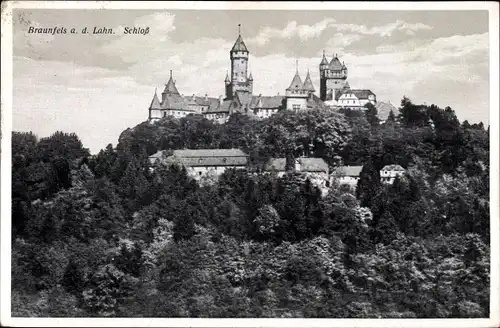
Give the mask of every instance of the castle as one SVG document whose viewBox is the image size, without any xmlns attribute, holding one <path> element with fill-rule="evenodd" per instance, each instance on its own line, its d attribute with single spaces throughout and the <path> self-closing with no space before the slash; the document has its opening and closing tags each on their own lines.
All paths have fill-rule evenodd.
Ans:
<svg viewBox="0 0 500 328">
<path fill-rule="evenodd" d="M 226 73 L 224 82 L 225 97 L 220 96 L 216 98 L 206 96 L 185 96 L 180 94 L 176 87 L 172 72 L 163 92 L 160 101 L 155 90 L 149 109 L 149 122 L 155 122 L 163 117 L 170 116 L 180 118 L 189 115 L 201 115 L 208 119 L 223 123 L 234 113 L 240 113 L 257 118 L 266 118 L 282 110 L 300 111 L 315 108 L 319 109 L 338 108 L 343 108 L 363 109 L 368 102 L 376 106 L 377 102 L 374 92 L 367 90 L 351 89 L 347 79 L 349 73 L 343 61 L 342 64 L 336 54 L 329 63 L 324 52 L 319 66 L 320 76 L 320 96 L 315 95 L 315 89 L 308 70 L 305 80 L 303 82 L 297 68 L 291 82 L 284 95 L 269 96 L 253 95 L 253 88 L 254 82 L 252 74 L 248 72 L 249 52 L 240 33 L 230 52 L 231 74 Z"/>
</svg>

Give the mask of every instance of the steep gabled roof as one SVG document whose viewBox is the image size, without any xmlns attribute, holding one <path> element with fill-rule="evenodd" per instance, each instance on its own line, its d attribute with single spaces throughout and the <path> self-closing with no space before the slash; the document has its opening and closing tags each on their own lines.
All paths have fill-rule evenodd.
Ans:
<svg viewBox="0 0 500 328">
<path fill-rule="evenodd" d="M 345 89 L 337 90 L 335 94 L 335 100 L 339 100 L 340 97 L 344 94 L 352 94 L 357 98 L 361 100 L 362 99 L 367 99 L 371 95 L 375 95 L 371 90 L 365 89 L 349 89 Z"/>
<path fill-rule="evenodd" d="M 172 77 L 172 71 L 170 71 L 170 77 L 167 83 L 163 92 L 163 94 L 174 95 L 180 95 L 176 87 Z"/>
<path fill-rule="evenodd" d="M 218 113 L 229 113 L 229 109 L 234 100 L 231 99 L 225 99 L 227 100 L 223 100 L 220 104 L 218 99 L 217 102 L 218 103 L 212 102 L 209 109 L 209 110 L 205 112 L 205 114 Z"/>
<path fill-rule="evenodd" d="M 241 36 L 242 35 L 239 35 L 233 47 L 232 46 L 231 52 L 236 52 L 241 51 L 248 52 L 248 50 Z"/>
<path fill-rule="evenodd" d="M 151 103 L 149 109 L 161 109 L 161 105 L 155 90 L 155 92 Z"/>
<path fill-rule="evenodd" d="M 350 90 L 350 92 L 354 94 L 358 99 L 368 99 L 369 96 L 374 94 L 371 90 L 365 89 L 359 89 L 355 90 Z"/>
<path fill-rule="evenodd" d="M 266 109 L 278 109 L 282 107 L 283 105 L 284 96 L 253 96 L 250 104 L 250 108 L 255 109 L 255 108 L 259 108 L 259 103 L 261 104 L 261 108 Z"/>
<path fill-rule="evenodd" d="M 236 91 L 235 94 L 235 99 L 237 99 L 241 107 L 244 107 L 250 104 L 252 100 L 252 96 L 250 93 L 242 91 Z"/>
<path fill-rule="evenodd" d="M 303 83 L 300 77 L 298 72 L 297 71 L 290 85 L 287 89 L 288 90 L 301 90 L 303 87 Z"/>
<path fill-rule="evenodd" d="M 311 92 L 315 92 L 315 89 L 313 85 L 312 80 L 311 80 L 309 71 L 308 70 L 306 78 L 303 85 L 303 89 Z"/>
<path fill-rule="evenodd" d="M 323 51 L 323 55 L 322 59 L 320 63 L 320 65 L 327 65 L 329 64 L 325 54 L 325 51 Z"/>
</svg>

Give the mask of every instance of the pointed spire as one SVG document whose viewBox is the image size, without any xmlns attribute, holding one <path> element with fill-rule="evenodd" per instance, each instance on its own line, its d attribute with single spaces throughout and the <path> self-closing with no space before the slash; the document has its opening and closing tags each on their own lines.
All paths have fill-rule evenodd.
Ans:
<svg viewBox="0 0 500 328">
<path fill-rule="evenodd" d="M 307 75 L 303 85 L 303 89 L 308 91 L 309 92 L 315 92 L 315 89 L 311 79 L 309 69 L 307 72 Z"/>
<path fill-rule="evenodd" d="M 328 59 L 327 61 L 325 50 L 323 50 L 323 55 L 320 65 L 328 65 Z"/>
<path fill-rule="evenodd" d="M 298 67 L 296 73 L 294 76 L 290 85 L 287 90 L 301 90 L 303 86 L 303 83 L 298 72 Z"/>
<path fill-rule="evenodd" d="M 228 71 L 226 71 L 225 83 L 226 82 L 230 82 L 229 75 L 228 76 Z"/>
<path fill-rule="evenodd" d="M 253 82 L 253 77 L 251 71 L 250 74 L 248 78 L 248 80 L 252 80 Z"/>
<path fill-rule="evenodd" d="M 157 95 L 157 90 L 155 87 L 155 90 L 153 98 L 151 103 L 149 109 L 161 109 L 161 105 Z"/>
<path fill-rule="evenodd" d="M 298 75 L 298 60 L 296 60 L 296 72 Z"/>
<path fill-rule="evenodd" d="M 232 49 L 231 48 L 231 52 L 237 52 L 241 51 L 245 52 L 249 52 L 246 46 L 243 41 L 242 37 L 241 36 L 241 24 L 238 24 L 238 32 L 239 34 L 237 39 Z"/>
<path fill-rule="evenodd" d="M 170 77 L 167 83 L 163 92 L 163 94 L 170 94 L 170 95 L 174 94 L 179 95 L 179 93 L 175 85 L 172 74 L 172 70 L 170 70 Z"/>
</svg>

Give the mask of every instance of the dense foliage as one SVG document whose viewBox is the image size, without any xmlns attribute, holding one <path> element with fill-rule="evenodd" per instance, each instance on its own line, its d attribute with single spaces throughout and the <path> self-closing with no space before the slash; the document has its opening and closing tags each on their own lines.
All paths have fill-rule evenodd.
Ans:
<svg viewBox="0 0 500 328">
<path fill-rule="evenodd" d="M 224 126 L 193 115 L 179 120 L 167 117 L 155 124 L 144 123 L 123 132 L 115 149 L 111 144 L 94 156 L 89 154 L 76 135 L 59 132 L 40 140 L 31 133 L 13 132 L 12 145 L 12 306 L 13 316 L 258 317 L 435 318 L 489 316 L 489 132 L 481 124 L 460 123 L 451 109 L 416 105 L 404 97 L 399 111 L 380 124 L 373 106 L 364 111 L 312 111 L 300 113 L 284 112 L 259 121 L 235 114 Z M 184 168 L 159 166 L 150 171 L 147 156 L 159 151 L 184 148 L 240 148 L 250 155 L 251 164 L 248 170 L 229 170 L 212 183 L 198 184 L 189 178 Z M 258 173 L 270 157 L 295 157 L 301 155 L 323 157 L 331 166 L 364 164 L 356 190 L 333 184 L 325 197 L 309 180 L 293 173 L 280 177 Z M 386 164 L 401 164 L 408 172 L 390 185 L 380 184 L 379 170 Z"/>
</svg>

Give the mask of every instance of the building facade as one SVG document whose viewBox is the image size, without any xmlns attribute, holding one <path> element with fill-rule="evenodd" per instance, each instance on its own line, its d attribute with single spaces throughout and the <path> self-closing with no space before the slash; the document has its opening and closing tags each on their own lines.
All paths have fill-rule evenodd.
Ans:
<svg viewBox="0 0 500 328">
<path fill-rule="evenodd" d="M 359 180 L 360 174 L 362 170 L 363 166 L 342 166 L 335 169 L 332 175 L 332 179 L 337 179 L 340 185 L 348 185 L 352 187 L 356 187 Z"/>
<path fill-rule="evenodd" d="M 385 184 L 392 184 L 394 181 L 396 177 L 400 177 L 404 175 L 406 171 L 405 170 L 404 168 L 399 165 L 395 164 L 391 164 L 393 165 L 387 165 L 383 167 L 380 171 L 381 182 Z"/>
<path fill-rule="evenodd" d="M 160 151 L 149 157 L 151 165 L 162 164 L 169 165 L 176 164 L 185 167 L 188 175 L 194 179 L 199 180 L 206 176 L 219 176 L 228 169 L 243 169 L 247 167 L 248 157 L 245 153 L 238 149 L 185 149 L 183 150 L 174 150 L 170 156 L 166 156 L 166 151 Z"/>
</svg>

